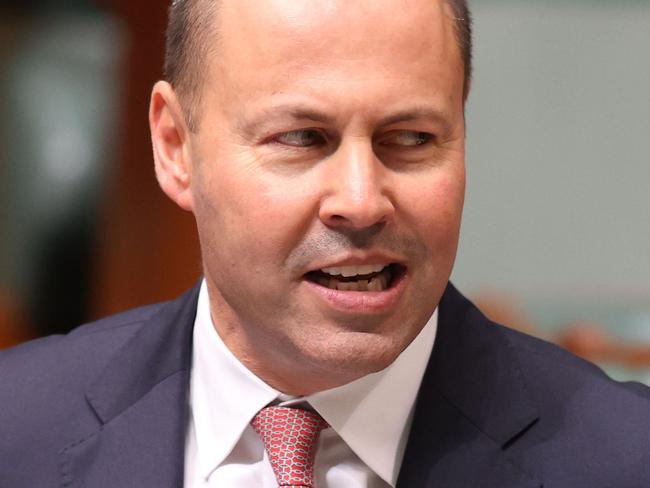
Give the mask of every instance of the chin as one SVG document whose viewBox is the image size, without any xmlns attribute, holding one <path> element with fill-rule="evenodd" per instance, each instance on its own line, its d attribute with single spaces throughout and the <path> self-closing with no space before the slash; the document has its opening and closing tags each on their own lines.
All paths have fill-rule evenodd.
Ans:
<svg viewBox="0 0 650 488">
<path fill-rule="evenodd" d="M 303 345 L 302 349 L 307 361 L 324 375 L 344 379 L 344 381 L 338 381 L 338 385 L 350 382 L 363 376 L 380 371 L 391 365 L 411 341 L 413 337 L 393 336 L 370 332 L 348 332 L 336 333 L 328 338 L 321 337 L 319 341 Z"/>
</svg>

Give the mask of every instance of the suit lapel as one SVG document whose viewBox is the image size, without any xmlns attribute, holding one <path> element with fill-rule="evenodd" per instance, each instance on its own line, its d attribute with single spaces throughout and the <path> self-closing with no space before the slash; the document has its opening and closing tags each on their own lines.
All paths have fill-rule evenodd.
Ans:
<svg viewBox="0 0 650 488">
<path fill-rule="evenodd" d="M 490 322 L 450 284 L 440 302 L 438 331 L 435 346 L 420 389 L 411 431 L 398 481 L 398 488 L 418 487 L 473 488 L 477 486 L 507 488 L 539 488 L 541 484 L 524 471 L 509 455 L 508 444 L 521 435 L 537 420 L 538 414 L 526 391 L 526 386 L 519 372 L 518 362 L 500 328 Z"/>
<path fill-rule="evenodd" d="M 155 486 L 160 488 L 182 486 L 183 474 L 185 435 L 188 416 L 188 392 L 191 357 L 192 328 L 196 310 L 198 286 L 179 299 L 164 306 L 159 312 L 143 323 L 133 337 L 115 356 L 104 371 L 86 393 L 87 400 L 98 420 L 98 428 L 65 448 L 61 465 L 64 486 L 82 486 L 86 488 L 111 486 L 130 487 Z"/>
</svg>

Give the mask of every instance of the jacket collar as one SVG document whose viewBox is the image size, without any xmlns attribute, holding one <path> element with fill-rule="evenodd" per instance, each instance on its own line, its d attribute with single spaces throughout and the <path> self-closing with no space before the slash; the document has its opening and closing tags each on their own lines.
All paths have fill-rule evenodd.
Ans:
<svg viewBox="0 0 650 488">
<path fill-rule="evenodd" d="M 107 423 L 146 395 L 157 385 L 172 375 L 183 372 L 189 372 L 191 365 L 192 326 L 194 321 L 198 296 L 199 284 L 176 300 L 165 304 L 161 310 L 144 323 L 132 339 L 120 350 L 87 392 L 86 398 L 102 423 Z"/>
<path fill-rule="evenodd" d="M 518 360 L 500 326 L 490 322 L 450 284 L 440 302 L 438 336 L 421 387 L 410 435 L 397 487 L 447 486 L 462 487 L 489 486 L 538 488 L 541 484 L 529 476 L 509 457 L 507 447 L 518 436 L 523 434 L 538 418 L 538 413 L 529 395 L 519 367 Z"/>
<path fill-rule="evenodd" d="M 183 474 L 185 435 L 189 411 L 188 404 L 189 375 L 191 364 L 192 325 L 194 320 L 198 291 L 198 285 L 178 299 L 164 305 L 152 316 L 141 324 L 135 334 L 115 355 L 86 393 L 87 401 L 98 420 L 98 428 L 63 449 L 61 466 L 62 486 L 84 486 L 89 488 L 108 486 L 145 486 L 168 487 L 182 486 Z"/>
</svg>

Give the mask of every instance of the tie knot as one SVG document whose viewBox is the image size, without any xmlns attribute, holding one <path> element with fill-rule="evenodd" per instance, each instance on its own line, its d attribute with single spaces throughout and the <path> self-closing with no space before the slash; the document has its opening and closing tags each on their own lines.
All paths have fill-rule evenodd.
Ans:
<svg viewBox="0 0 650 488">
<path fill-rule="evenodd" d="M 252 427 L 261 437 L 277 480 L 280 487 L 313 487 L 313 467 L 315 448 L 320 432 L 329 426 L 324 419 L 314 412 L 302 409 L 272 406 L 262 409 L 254 418 L 251 423 Z"/>
</svg>

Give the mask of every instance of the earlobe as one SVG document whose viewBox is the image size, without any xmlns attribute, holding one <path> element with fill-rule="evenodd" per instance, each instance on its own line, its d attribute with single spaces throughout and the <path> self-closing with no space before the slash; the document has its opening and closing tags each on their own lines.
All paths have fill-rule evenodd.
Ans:
<svg viewBox="0 0 650 488">
<path fill-rule="evenodd" d="M 149 121 L 152 140 L 156 177 L 161 188 L 166 195 L 184 210 L 193 211 L 191 188 L 191 157 L 189 133 L 178 97 L 169 83 L 160 80 L 154 86 L 152 91 L 149 114 Z"/>
</svg>

